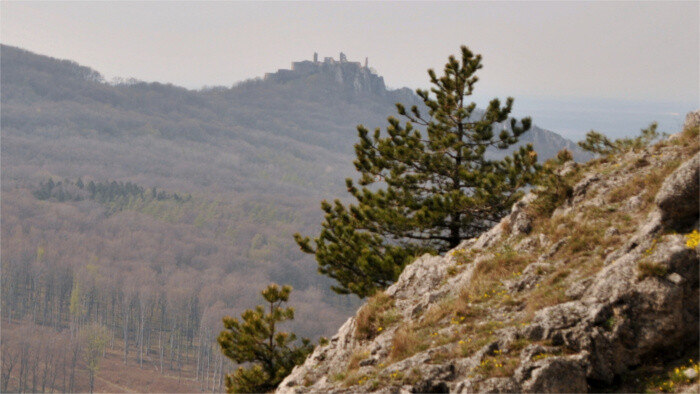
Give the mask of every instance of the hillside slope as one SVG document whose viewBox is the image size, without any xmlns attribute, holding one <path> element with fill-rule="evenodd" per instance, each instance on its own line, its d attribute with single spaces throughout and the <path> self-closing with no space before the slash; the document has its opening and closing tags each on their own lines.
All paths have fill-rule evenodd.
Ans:
<svg viewBox="0 0 700 394">
<path fill-rule="evenodd" d="M 657 145 L 615 156 L 604 157 L 580 166 L 569 161 L 559 169 L 560 180 L 571 187 L 560 193 L 544 190 L 525 196 L 497 226 L 477 239 L 467 240 L 444 256 L 424 255 L 405 269 L 397 283 L 373 297 L 343 325 L 326 346 L 317 348 L 304 365 L 296 368 L 278 388 L 278 393 L 307 392 L 503 392 L 672 391 L 697 382 L 698 360 L 698 227 L 700 159 L 697 123 Z"/>
</svg>

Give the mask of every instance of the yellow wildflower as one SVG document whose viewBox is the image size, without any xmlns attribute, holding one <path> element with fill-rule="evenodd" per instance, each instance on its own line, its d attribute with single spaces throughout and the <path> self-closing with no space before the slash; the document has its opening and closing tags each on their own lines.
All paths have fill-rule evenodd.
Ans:
<svg viewBox="0 0 700 394">
<path fill-rule="evenodd" d="M 686 246 L 690 249 L 696 249 L 700 243 L 700 233 L 696 230 L 692 230 L 694 231 L 690 233 L 685 235 L 686 239 L 687 239 Z"/>
</svg>

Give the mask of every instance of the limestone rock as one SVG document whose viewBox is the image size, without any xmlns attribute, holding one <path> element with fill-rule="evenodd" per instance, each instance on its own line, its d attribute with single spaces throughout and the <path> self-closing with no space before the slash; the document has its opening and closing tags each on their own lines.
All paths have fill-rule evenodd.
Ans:
<svg viewBox="0 0 700 394">
<path fill-rule="evenodd" d="M 522 388 L 522 392 L 529 393 L 581 393 L 589 391 L 585 373 L 579 362 L 565 358 L 553 357 L 525 364 L 516 373 L 516 380 L 523 380 Z"/>
<path fill-rule="evenodd" d="M 538 197 L 533 193 L 529 193 L 515 204 L 513 206 L 510 217 L 511 219 L 511 229 L 513 236 L 529 234 L 532 228 L 532 219 L 525 208 Z"/>
<path fill-rule="evenodd" d="M 439 284 L 445 277 L 447 268 L 442 257 L 425 254 L 413 263 L 406 267 L 398 281 L 392 285 L 386 290 L 386 294 L 399 299 L 412 297 L 417 295 L 422 296 L 437 288 Z"/>
<path fill-rule="evenodd" d="M 693 112 L 689 112 L 686 116 L 684 125 L 684 129 L 696 127 L 700 126 L 700 110 L 698 110 Z"/>
<path fill-rule="evenodd" d="M 685 162 L 664 181 L 660 190 L 656 196 L 655 202 L 660 209 L 662 214 L 662 221 L 666 226 L 678 230 L 693 224 L 697 221 L 700 210 L 699 200 L 700 192 L 700 151 L 692 159 Z"/>
<path fill-rule="evenodd" d="M 384 292 L 394 300 L 394 311 L 401 318 L 370 340 L 355 338 L 356 318 L 351 317 L 325 347 L 319 347 L 281 383 L 278 393 L 349 393 L 373 391 L 384 393 L 432 392 L 584 392 L 609 389 L 620 377 L 654 357 L 677 357 L 677 352 L 697 345 L 700 320 L 700 279 L 697 249 L 688 248 L 685 236 L 698 221 L 700 154 L 686 155 L 682 164 L 665 178 L 653 202 L 643 194 L 616 200 L 611 198 L 638 176 L 635 171 L 653 172 L 681 154 L 677 145 L 670 144 L 656 150 L 632 153 L 609 165 L 606 171 L 584 174 L 571 196 L 551 217 L 559 222 L 545 227 L 526 214 L 534 196 L 529 194 L 515 205 L 508 216 L 477 239 L 466 240 L 444 256 L 423 255 L 406 268 L 398 280 Z M 489 270 L 508 273 L 487 288 L 482 275 Z M 391 358 L 393 346 L 415 346 L 402 357 Z M 583 236 L 607 242 L 605 249 L 595 244 L 580 246 Z M 495 264 L 521 263 L 513 272 Z M 354 357 L 359 365 L 348 372 L 348 362 Z M 348 373 L 364 379 L 342 380 Z M 477 295 L 464 291 L 473 287 L 481 291 Z M 466 260 L 455 257 L 459 254 L 469 256 Z M 575 259 L 574 252 L 586 258 Z M 630 229 L 629 220 L 637 224 Z M 645 165 L 636 164 L 642 158 Z"/>
<path fill-rule="evenodd" d="M 691 380 L 696 378 L 698 375 L 697 371 L 696 371 L 692 368 L 688 368 L 684 370 L 683 373 L 686 378 Z"/>
</svg>

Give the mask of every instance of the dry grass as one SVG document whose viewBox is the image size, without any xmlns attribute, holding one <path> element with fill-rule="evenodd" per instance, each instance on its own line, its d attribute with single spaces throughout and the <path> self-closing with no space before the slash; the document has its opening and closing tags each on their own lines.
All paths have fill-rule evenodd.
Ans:
<svg viewBox="0 0 700 394">
<path fill-rule="evenodd" d="M 444 300 L 430 307 L 424 314 L 421 319 L 416 326 L 420 328 L 437 326 L 439 322 L 443 320 L 452 313 L 454 301 L 449 299 L 448 300 Z"/>
<path fill-rule="evenodd" d="M 391 350 L 389 356 L 389 360 L 392 362 L 400 361 L 417 353 L 426 350 L 429 346 L 426 332 L 421 332 L 411 325 L 400 327 L 395 333 L 392 342 Z"/>
<path fill-rule="evenodd" d="M 363 384 L 367 380 L 367 376 L 359 372 L 360 362 L 370 357 L 370 352 L 363 348 L 354 351 L 351 355 L 345 370 L 332 376 L 331 381 L 342 382 L 342 387 L 348 387 L 359 384 Z"/>
<path fill-rule="evenodd" d="M 626 200 L 634 196 L 642 194 L 643 202 L 652 203 L 654 197 L 660 188 L 667 175 L 680 165 L 680 160 L 673 160 L 668 162 L 659 170 L 649 172 L 645 174 L 641 174 L 636 176 L 626 183 L 620 186 L 609 193 L 608 198 L 609 202 L 614 203 L 618 203 Z"/>
<path fill-rule="evenodd" d="M 465 339 L 459 341 L 458 346 L 456 350 L 457 356 L 462 357 L 468 357 L 474 354 L 479 349 L 495 340 L 495 336 L 491 335 L 486 336 L 482 336 L 468 337 Z"/>
<path fill-rule="evenodd" d="M 512 342 L 511 342 L 508 348 L 511 353 L 515 354 L 519 354 L 521 350 L 522 350 L 526 347 L 532 343 L 532 341 L 527 338 L 520 338 L 516 340 Z"/>
<path fill-rule="evenodd" d="M 509 217 L 507 217 L 502 220 L 500 224 L 502 228 L 503 234 L 505 236 L 507 236 L 511 234 L 512 230 L 512 225 Z"/>
<path fill-rule="evenodd" d="M 348 372 L 359 369 L 359 363 L 363 360 L 367 359 L 370 355 L 370 352 L 368 350 L 360 349 L 352 353 L 348 362 L 347 368 Z"/>
<path fill-rule="evenodd" d="M 635 177 L 631 180 L 624 184 L 618 187 L 608 194 L 608 201 L 612 203 L 618 203 L 624 201 L 633 196 L 637 195 L 643 191 L 645 187 L 644 179 L 645 177 L 640 175 Z"/>
<path fill-rule="evenodd" d="M 577 278 L 583 278 L 597 273 L 602 267 L 602 263 L 609 252 L 622 245 L 629 235 L 635 231 L 638 224 L 630 215 L 623 212 L 617 212 L 616 207 L 590 207 L 584 213 L 582 220 L 575 220 L 572 214 L 555 218 L 549 223 L 542 223 L 538 228 L 551 239 L 553 244 L 563 239 L 567 239 L 563 246 L 553 254 L 552 259 L 562 261 L 574 271 Z M 606 236 L 605 232 L 609 227 L 614 227 L 618 230 L 618 234 Z"/>
<path fill-rule="evenodd" d="M 533 224 L 533 234 L 542 234 L 549 238 L 552 245 L 569 235 L 570 229 L 574 222 L 572 213 L 570 213 L 566 215 L 560 215 L 551 219 L 543 219 L 535 220 Z"/>
<path fill-rule="evenodd" d="M 563 283 L 566 278 L 568 277 L 571 272 L 570 268 L 562 267 L 557 269 L 544 280 L 543 283 L 544 286 L 555 286 Z"/>
<path fill-rule="evenodd" d="M 461 294 L 456 298 L 450 298 L 443 300 L 429 308 L 418 322 L 414 326 L 419 329 L 424 328 L 428 328 L 438 326 L 441 322 L 445 321 L 448 316 L 453 316 L 449 323 L 462 323 L 469 319 L 479 318 L 485 315 L 483 308 L 472 305 L 469 297 L 463 289 Z"/>
<path fill-rule="evenodd" d="M 345 388 L 357 385 L 362 385 L 367 381 L 368 377 L 356 370 L 351 371 L 340 373 L 334 376 L 334 381 L 342 381 L 342 387 L 346 387 Z"/>
<path fill-rule="evenodd" d="M 456 261 L 457 265 L 463 265 L 471 263 L 473 260 L 474 256 L 481 252 L 480 250 L 472 249 L 460 249 L 452 252 L 452 256 Z"/>
<path fill-rule="evenodd" d="M 525 312 L 525 321 L 530 321 L 534 316 L 535 312 L 543 308 L 559 304 L 569 300 L 565 294 L 566 286 L 562 283 L 556 283 L 558 284 L 540 286 L 536 287 L 528 296 L 525 301 L 526 305 Z"/>
<path fill-rule="evenodd" d="M 581 279 L 589 277 L 599 272 L 604 266 L 604 261 L 602 258 L 596 257 L 584 261 L 576 266 L 577 278 Z"/>
<path fill-rule="evenodd" d="M 700 127 L 695 127 L 693 128 L 688 128 L 684 129 L 682 133 L 676 138 L 670 141 L 671 146 L 672 145 L 685 147 L 688 155 L 691 155 L 700 150 Z"/>
<path fill-rule="evenodd" d="M 664 162 L 660 168 L 655 168 L 634 177 L 629 181 L 610 192 L 607 199 L 612 203 L 619 203 L 628 199 L 639 194 L 642 198 L 643 205 L 640 209 L 643 213 L 652 205 L 654 198 L 667 176 L 671 173 L 682 163 L 681 159 L 678 158 Z"/>
<path fill-rule="evenodd" d="M 581 254 L 588 256 L 593 255 L 595 246 L 601 246 L 608 243 L 604 235 L 605 229 L 594 224 L 581 224 L 575 233 L 576 235 L 571 238 L 563 250 L 565 253 L 562 257 L 566 258 Z"/>
<path fill-rule="evenodd" d="M 358 311 L 356 318 L 356 325 L 355 334 L 357 338 L 369 340 L 373 338 L 380 332 L 386 328 L 383 324 L 390 324 L 396 322 L 400 318 L 395 311 L 391 311 L 394 306 L 394 300 L 383 292 L 379 292 L 368 300 L 367 304 Z"/>
<path fill-rule="evenodd" d="M 637 266 L 639 273 L 638 271 L 637 279 L 641 281 L 642 280 L 648 277 L 664 277 L 669 272 L 666 266 L 656 262 L 640 261 Z"/>
<path fill-rule="evenodd" d="M 474 270 L 472 279 L 467 287 L 462 290 L 462 295 L 471 300 L 484 300 L 484 294 L 494 294 L 502 279 L 512 276 L 515 273 L 520 271 L 532 261 L 533 257 L 527 254 L 519 254 L 509 248 L 505 248 L 500 252 L 496 252 L 492 258 L 487 260 L 481 260 Z"/>
<path fill-rule="evenodd" d="M 507 357 L 497 353 L 496 355 L 487 357 L 483 359 L 479 366 L 478 366 L 473 370 L 486 378 L 499 377 L 508 377 L 513 376 L 515 370 L 519 364 L 519 358 L 511 356 Z"/>
<path fill-rule="evenodd" d="M 496 331 L 504 327 L 504 323 L 500 321 L 487 321 L 478 324 L 474 322 L 470 322 L 462 326 L 459 331 L 457 346 L 454 350 L 454 357 L 468 357 L 472 355 L 478 350 L 496 340 Z"/>
</svg>

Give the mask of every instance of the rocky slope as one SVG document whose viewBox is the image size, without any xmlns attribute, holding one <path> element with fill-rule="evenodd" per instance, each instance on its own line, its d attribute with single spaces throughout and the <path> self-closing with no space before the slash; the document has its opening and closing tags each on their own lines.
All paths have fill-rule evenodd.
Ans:
<svg viewBox="0 0 700 394">
<path fill-rule="evenodd" d="M 467 240 L 444 256 L 422 256 L 406 269 L 398 281 L 382 293 L 375 295 L 348 320 L 326 346 L 321 346 L 278 387 L 280 393 L 319 392 L 525 392 L 651 391 L 697 390 L 698 322 L 698 207 L 700 158 L 697 125 L 688 124 L 684 131 L 650 147 L 597 159 L 580 166 L 570 161 L 559 166 L 557 186 L 525 196 L 497 226 L 477 239 Z"/>
</svg>

